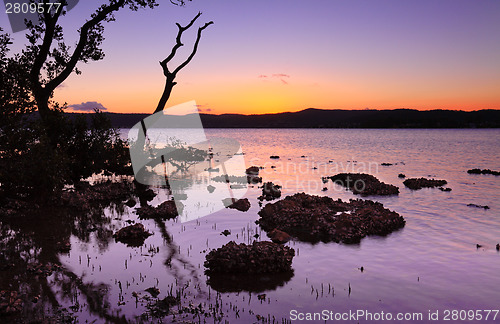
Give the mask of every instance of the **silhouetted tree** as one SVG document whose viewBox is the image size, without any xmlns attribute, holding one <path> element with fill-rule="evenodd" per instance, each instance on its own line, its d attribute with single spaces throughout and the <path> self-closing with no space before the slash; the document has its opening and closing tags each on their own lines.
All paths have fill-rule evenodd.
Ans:
<svg viewBox="0 0 500 324">
<path fill-rule="evenodd" d="M 163 70 L 163 73 L 166 79 L 164 90 L 160 99 L 157 107 L 154 113 L 156 113 L 163 110 L 170 96 L 171 92 L 173 88 L 177 83 L 174 81 L 176 77 L 178 72 L 190 63 L 190 62 L 196 54 L 203 30 L 213 23 L 213 21 L 206 23 L 201 27 L 198 28 L 197 37 L 195 42 L 191 53 L 185 61 L 172 71 L 168 68 L 168 64 L 175 56 L 179 48 L 184 45 L 181 41 L 182 34 L 194 24 L 196 20 L 200 17 L 201 13 L 200 11 L 191 21 L 188 25 L 184 26 L 184 27 L 177 23 L 178 31 L 176 38 L 176 42 L 172 49 L 170 54 L 162 61 L 161 60 L 160 64 Z"/>
</svg>

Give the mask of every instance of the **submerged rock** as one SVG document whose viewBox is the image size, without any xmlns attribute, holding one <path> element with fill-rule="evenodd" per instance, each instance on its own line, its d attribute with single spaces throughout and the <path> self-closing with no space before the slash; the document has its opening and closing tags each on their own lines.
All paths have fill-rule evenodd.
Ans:
<svg viewBox="0 0 500 324">
<path fill-rule="evenodd" d="M 372 175 L 361 173 L 341 173 L 330 177 L 327 177 L 333 181 L 333 182 L 341 185 L 351 190 L 354 194 L 358 194 L 362 196 L 373 195 L 399 195 L 399 188 L 393 185 L 384 183 L 382 182 Z"/>
<path fill-rule="evenodd" d="M 406 175 L 402 173 L 400 173 L 399 175 L 398 173 L 398 178 L 406 178 Z"/>
<path fill-rule="evenodd" d="M 246 169 L 246 174 L 249 175 L 258 175 L 260 170 L 259 167 L 255 166 L 252 166 Z"/>
<path fill-rule="evenodd" d="M 299 193 L 274 203 L 268 204 L 258 213 L 261 218 L 257 222 L 265 231 L 269 233 L 275 229 L 285 232 L 303 241 L 314 242 L 333 242 L 354 243 L 358 242 L 367 235 L 386 235 L 404 226 L 405 222 L 404 218 L 397 213 L 384 208 L 381 203 L 358 199 L 345 202 L 327 197 L 314 196 L 303 193 Z"/>
<path fill-rule="evenodd" d="M 260 242 L 255 242 L 249 245 L 243 243 L 239 244 L 232 241 L 220 248 L 211 251 L 207 254 L 205 264 L 207 274 L 240 273 L 252 274 L 267 273 L 278 273 L 290 271 L 292 260 L 295 254 L 294 249 L 286 246 L 271 242 L 266 241 Z"/>
<path fill-rule="evenodd" d="M 140 219 L 156 218 L 165 219 L 171 219 L 177 217 L 182 210 L 182 206 L 183 206 L 181 202 L 174 202 L 173 200 L 169 200 L 162 203 L 156 207 L 152 207 L 148 205 L 136 209 L 136 212 Z M 180 211 L 177 210 L 177 206 L 181 207 Z"/>
<path fill-rule="evenodd" d="M 153 234 L 145 230 L 144 226 L 140 223 L 135 223 L 137 224 L 132 225 L 122 228 L 112 236 L 117 240 L 131 246 L 141 246 L 144 244 L 144 240 Z"/>
<path fill-rule="evenodd" d="M 240 199 L 237 200 L 233 198 L 227 198 L 223 200 L 223 203 L 226 208 L 230 208 L 245 212 L 248 211 L 251 206 L 249 201 L 248 198 Z"/>
<path fill-rule="evenodd" d="M 489 206 L 485 205 L 484 206 L 482 205 L 473 204 L 469 204 L 466 206 L 479 208 L 486 209 L 490 209 Z"/>
<path fill-rule="evenodd" d="M 497 176 L 500 175 L 500 171 L 495 171 L 488 169 L 471 169 L 467 171 L 470 174 L 489 174 Z"/>
<path fill-rule="evenodd" d="M 439 187 L 438 189 L 444 192 L 449 192 L 453 190 L 450 188 Z"/>
<path fill-rule="evenodd" d="M 276 185 L 272 182 L 267 182 L 263 184 L 262 189 L 262 195 L 257 198 L 260 200 L 273 200 L 281 197 L 281 186 L 277 185 Z"/>
<path fill-rule="evenodd" d="M 405 186 L 413 190 L 418 190 L 424 188 L 442 187 L 442 186 L 447 184 L 447 181 L 445 180 L 428 179 L 421 177 L 423 178 L 412 178 L 406 179 L 403 183 Z"/>
<path fill-rule="evenodd" d="M 208 184 L 207 189 L 209 193 L 213 193 L 215 191 L 216 187 L 211 185 L 209 185 Z"/>
<path fill-rule="evenodd" d="M 291 238 L 289 234 L 285 232 L 281 231 L 277 229 L 274 229 L 268 233 L 269 238 L 275 243 L 283 244 L 288 242 L 290 239 Z"/>
</svg>

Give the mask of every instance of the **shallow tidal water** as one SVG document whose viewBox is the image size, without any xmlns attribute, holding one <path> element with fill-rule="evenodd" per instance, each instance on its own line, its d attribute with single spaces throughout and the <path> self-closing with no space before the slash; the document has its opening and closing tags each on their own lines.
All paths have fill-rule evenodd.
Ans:
<svg viewBox="0 0 500 324">
<path fill-rule="evenodd" d="M 382 181 L 400 187 L 399 196 L 371 196 L 362 198 L 377 201 L 406 218 L 406 227 L 385 237 L 367 236 L 358 244 L 319 243 L 313 244 L 293 240 L 286 244 L 295 249 L 291 275 L 253 277 L 237 276 L 210 278 L 205 275 L 203 263 L 208 252 L 232 241 L 248 243 L 268 238 L 255 222 L 258 218 L 260 189 L 256 186 L 233 190 L 235 195 L 247 197 L 251 203 L 250 211 L 245 212 L 214 206 L 208 192 L 198 190 L 210 184 L 222 190 L 225 185 L 209 179 L 217 174 L 194 175 L 183 189 L 185 193 L 196 188 L 199 193 L 186 211 L 198 210 L 199 214 L 182 215 L 175 220 L 159 221 L 138 219 L 134 208 L 119 204 L 89 215 L 45 211 L 26 220 L 5 224 L 4 244 L 8 235 L 16 235 L 32 247 L 19 252 L 24 258 L 61 264 L 62 268 L 41 279 L 29 279 L 22 267 L 1 271 L 0 290 L 7 289 L 16 279 L 24 295 L 40 295 L 40 300 L 26 306 L 23 316 L 39 318 L 44 311 L 55 304 L 63 306 L 82 323 L 160 322 L 226 322 L 230 323 L 277 322 L 296 319 L 295 315 L 326 311 L 340 314 L 362 311 L 373 314 L 412 314 L 406 322 L 429 322 L 429 312 L 438 314 L 439 321 L 444 321 L 447 311 L 451 322 L 454 311 L 500 310 L 500 253 L 494 248 L 500 241 L 500 176 L 467 174 L 473 168 L 500 170 L 500 130 L 478 129 L 411 129 L 207 129 L 206 138 L 222 137 L 238 140 L 244 153 L 235 157 L 245 161 L 246 166 L 263 166 L 259 176 L 283 186 L 282 197 L 302 192 L 347 200 L 359 197 L 331 182 L 323 183 L 321 177 L 343 172 L 359 172 L 372 174 Z M 181 294 L 181 305 L 173 307 L 173 313 L 161 319 L 146 316 L 150 287 L 159 288 L 159 299 L 172 294 Z M 141 222 L 152 234 L 142 247 L 129 247 L 113 239 L 111 234 L 133 222 Z M 418 177 L 445 179 L 452 192 L 443 192 L 435 188 L 413 191 L 404 187 L 398 173 L 404 173 L 407 178 Z M 157 195 L 150 204 L 156 206 L 170 197 L 165 189 L 153 188 Z M 371 322 L 374 318 L 360 317 L 346 322 Z M 488 205 L 490 209 L 471 207 L 466 204 Z M 220 234 L 225 230 L 232 232 L 228 237 Z M 202 312 L 185 313 L 198 307 Z M 472 322 L 461 313 L 463 322 Z M 278 155 L 280 159 L 270 159 L 270 155 Z M 487 320 L 493 322 L 495 312 Z"/>
</svg>

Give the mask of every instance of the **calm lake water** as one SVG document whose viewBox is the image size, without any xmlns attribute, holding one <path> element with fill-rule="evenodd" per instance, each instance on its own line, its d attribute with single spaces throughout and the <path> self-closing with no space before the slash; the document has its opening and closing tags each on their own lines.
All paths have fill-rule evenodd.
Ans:
<svg viewBox="0 0 500 324">
<path fill-rule="evenodd" d="M 400 195 L 388 197 L 374 196 L 362 198 L 379 201 L 386 207 L 399 213 L 407 220 L 404 228 L 385 237 L 368 237 L 353 245 L 333 243 L 310 244 L 292 240 L 286 244 L 295 249 L 296 255 L 292 263 L 293 275 L 255 278 L 227 277 L 207 283 L 203 263 L 209 250 L 220 247 L 230 241 L 250 243 L 255 240 L 254 235 L 259 234 L 258 240 L 268 240 L 267 235 L 255 223 L 260 209 L 257 198 L 261 192 L 257 186 L 233 191 L 248 198 L 252 205 L 249 211 L 241 212 L 231 209 L 222 209 L 210 214 L 208 192 L 198 197 L 198 206 L 207 216 L 189 221 L 171 220 L 163 223 L 150 220 L 139 221 L 154 235 L 146 239 L 144 247 L 134 248 L 114 241 L 110 234 L 127 225 L 129 220 L 138 221 L 135 209 L 120 205 L 107 208 L 102 215 L 78 220 L 96 228 L 83 234 L 71 229 L 69 252 L 56 254 L 56 259 L 67 271 L 48 276 L 47 286 L 40 289 L 42 296 L 71 309 L 81 322 L 136 322 L 146 310 L 147 287 L 159 288 L 161 298 L 177 290 L 182 291 L 181 306 L 199 306 L 211 313 L 216 306 L 223 323 L 251 323 L 260 320 L 281 323 L 285 319 L 295 319 L 290 314 L 321 312 L 325 310 L 340 313 L 363 311 L 376 314 L 417 313 L 409 322 L 429 322 L 428 314 L 438 312 L 439 320 L 443 321 L 447 311 L 500 310 L 500 254 L 494 247 L 500 240 L 500 176 L 467 174 L 467 170 L 473 168 L 500 170 L 500 130 L 466 129 L 455 130 L 355 129 L 207 129 L 207 138 L 223 137 L 239 140 L 246 166 L 254 165 L 266 167 L 260 173 L 264 180 L 284 185 L 282 197 L 300 192 L 345 199 L 360 198 L 330 182 L 323 184 L 321 177 L 343 172 L 360 172 L 372 174 L 382 181 L 400 187 Z M 404 187 L 398 173 L 403 173 L 408 177 L 423 177 L 447 180 L 452 192 L 442 192 L 436 188 L 413 191 Z M 195 177 L 185 189 L 222 185 Z M 150 204 L 156 205 L 169 198 L 165 189 L 153 188 L 158 195 Z M 204 316 L 177 314 L 174 320 L 203 322 Z M 491 207 L 487 209 L 466 206 L 471 203 Z M 371 322 L 365 317 L 359 317 L 355 322 Z M 227 228 L 232 233 L 226 237 L 220 233 Z M 173 322 L 174 316 L 167 316 L 162 322 Z M 34 225 L 30 233 L 43 230 Z M 206 317 L 208 323 L 215 322 L 214 317 Z M 280 159 L 270 159 L 270 155 L 279 155 Z M 71 290 L 71 281 L 79 282 Z M 489 315 L 488 321 L 493 321 L 494 312 Z M 418 313 L 422 313 L 422 321 L 417 321 Z M 380 163 L 393 163 L 385 167 Z"/>
</svg>

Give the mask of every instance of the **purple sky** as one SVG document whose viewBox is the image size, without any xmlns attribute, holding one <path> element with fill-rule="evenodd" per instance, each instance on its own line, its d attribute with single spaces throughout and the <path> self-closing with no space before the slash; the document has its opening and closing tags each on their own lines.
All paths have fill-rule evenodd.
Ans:
<svg viewBox="0 0 500 324">
<path fill-rule="evenodd" d="M 162 90 L 164 79 L 158 62 L 169 53 L 177 31 L 175 21 L 185 25 L 199 11 L 204 12 L 196 27 L 211 19 L 216 23 L 204 31 L 197 56 L 180 74 L 169 105 L 195 100 L 201 108 L 214 113 L 232 112 L 249 113 L 292 111 L 311 107 L 331 109 L 362 109 L 366 108 L 389 109 L 403 107 L 421 109 L 458 109 L 471 110 L 500 107 L 500 1 L 496 0 L 368 1 L 346 0 L 311 1 L 282 0 L 268 1 L 195 0 L 182 7 L 176 7 L 163 0 L 158 8 L 132 12 L 124 10 L 116 15 L 117 21 L 106 25 L 104 49 L 107 56 L 103 61 L 81 66 L 82 75 L 70 77 L 56 93 L 56 99 L 71 105 L 97 101 L 110 111 L 122 112 L 153 112 Z M 102 1 L 82 1 L 61 21 L 72 44 L 78 27 Z M 184 41 L 186 50 L 178 54 L 186 54 L 194 39 L 195 29 Z M 2 10 L 0 26 L 10 32 L 6 15 Z M 17 49 L 24 40 L 21 32 L 14 34 Z"/>
</svg>

